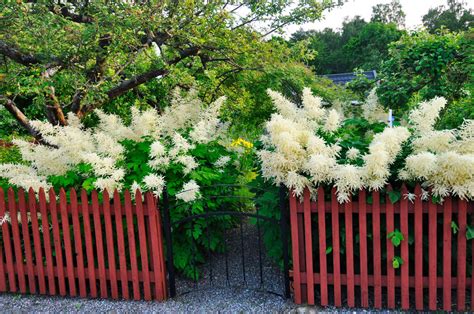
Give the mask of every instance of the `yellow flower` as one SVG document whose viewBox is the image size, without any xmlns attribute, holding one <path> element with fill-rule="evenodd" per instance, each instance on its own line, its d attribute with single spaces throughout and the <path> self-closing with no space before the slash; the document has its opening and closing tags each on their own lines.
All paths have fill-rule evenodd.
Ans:
<svg viewBox="0 0 474 314">
<path fill-rule="evenodd" d="M 242 138 L 238 138 L 238 139 L 232 141 L 231 146 L 233 147 L 240 146 L 245 148 L 250 149 L 254 146 L 253 145 L 252 143 L 247 141 Z"/>
</svg>

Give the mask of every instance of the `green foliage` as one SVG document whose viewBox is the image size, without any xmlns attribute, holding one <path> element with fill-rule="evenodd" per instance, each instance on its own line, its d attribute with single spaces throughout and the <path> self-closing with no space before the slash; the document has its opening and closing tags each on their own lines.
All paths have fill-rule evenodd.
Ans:
<svg viewBox="0 0 474 314">
<path fill-rule="evenodd" d="M 402 264 L 403 266 L 404 261 L 403 260 L 400 256 L 394 256 L 392 260 L 392 266 L 394 269 L 398 269 Z"/>
<path fill-rule="evenodd" d="M 468 225 L 467 227 L 466 236 L 467 240 L 471 240 L 474 239 L 474 227 Z"/>
<path fill-rule="evenodd" d="M 392 244 L 396 247 L 398 247 L 404 239 L 404 237 L 402 233 L 397 229 L 393 230 L 395 231 L 390 232 L 387 236 L 387 238 L 391 240 Z"/>
<path fill-rule="evenodd" d="M 459 232 L 459 227 L 455 221 L 452 221 L 451 223 L 451 227 L 453 234 L 457 234 L 458 230 Z"/>
<path fill-rule="evenodd" d="M 447 0 L 447 7 L 443 6 L 432 8 L 422 18 L 424 26 L 432 33 L 434 33 L 441 28 L 445 28 L 451 31 L 463 31 L 467 30 L 474 25 L 474 15 L 471 8 L 466 7 L 466 2 L 457 0 Z"/>
<path fill-rule="evenodd" d="M 268 68 L 277 67 L 292 62 L 301 51 L 285 48 L 275 40 L 267 40 L 268 36 L 283 29 L 285 25 L 306 23 L 319 19 L 323 11 L 331 7 L 342 4 L 343 0 L 303 1 L 257 1 L 231 2 L 222 0 L 209 2 L 195 1 L 148 1 L 145 5 L 127 1 L 99 1 L 64 1 L 53 4 L 49 1 L 8 1 L 1 4 L 2 18 L 0 22 L 0 54 L 4 55 L 0 75 L 0 95 L 14 101 L 17 107 L 30 119 L 47 119 L 55 125 L 60 116 L 52 108 L 57 105 L 64 113 L 72 111 L 82 117 L 86 116 L 95 108 L 102 107 L 105 112 L 118 114 L 125 118 L 130 106 L 153 107 L 161 111 L 169 102 L 169 92 L 176 86 L 187 88 L 196 84 L 205 100 L 213 99 L 234 88 L 239 92 L 239 80 L 234 77 L 248 71 L 266 72 Z M 13 130 L 12 120 L 1 118 L 0 122 L 1 130 L 7 134 Z M 239 103 L 243 107 L 253 91 L 244 90 Z"/>
<path fill-rule="evenodd" d="M 371 22 L 380 22 L 386 24 L 393 24 L 399 26 L 404 26 L 405 22 L 405 17 L 406 15 L 402 9 L 402 6 L 399 0 L 393 0 L 389 3 L 383 4 L 385 3 L 378 4 L 372 7 L 372 13 Z"/>
<path fill-rule="evenodd" d="M 421 31 L 405 35 L 398 41 L 391 44 L 388 60 L 382 64 L 381 75 L 382 79 L 377 91 L 381 103 L 387 107 L 394 109 L 399 116 L 406 111 L 412 97 L 416 97 L 416 101 L 430 99 L 436 96 L 444 96 L 450 102 L 458 100 L 466 95 L 465 85 L 472 79 L 472 55 L 468 52 L 472 44 L 465 33 L 455 34 L 448 33 L 436 35 Z"/>
<path fill-rule="evenodd" d="M 396 24 L 385 24 L 378 22 L 367 22 L 357 16 L 351 20 L 344 22 L 340 32 L 327 28 L 322 31 L 299 31 L 293 34 L 290 43 L 296 43 L 305 42 L 310 50 L 315 52 L 315 57 L 309 60 L 301 60 L 306 64 L 310 66 L 319 74 L 328 74 L 335 73 L 350 72 L 357 68 L 368 70 L 378 70 L 382 61 L 386 59 L 388 55 L 388 44 L 399 39 L 403 32 L 397 29 Z"/>
</svg>

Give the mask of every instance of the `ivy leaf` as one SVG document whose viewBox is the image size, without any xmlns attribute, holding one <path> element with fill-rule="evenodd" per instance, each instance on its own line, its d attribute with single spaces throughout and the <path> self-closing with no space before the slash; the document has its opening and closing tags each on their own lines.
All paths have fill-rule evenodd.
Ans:
<svg viewBox="0 0 474 314">
<path fill-rule="evenodd" d="M 396 247 L 398 247 L 404 239 L 404 237 L 402 233 L 397 229 L 393 230 L 395 231 L 389 233 L 387 236 L 387 238 L 391 240 L 392 244 Z"/>
<path fill-rule="evenodd" d="M 451 223 L 451 227 L 453 234 L 457 234 L 457 233 L 459 230 L 459 228 L 455 221 L 452 221 Z"/>
<path fill-rule="evenodd" d="M 474 227 L 470 226 L 467 226 L 466 236 L 467 240 L 469 240 L 474 239 Z"/>
<path fill-rule="evenodd" d="M 401 199 L 401 192 L 399 191 L 389 191 L 388 194 L 390 200 L 392 204 L 396 203 L 397 202 Z"/>
<path fill-rule="evenodd" d="M 329 254 L 333 251 L 333 247 L 332 246 L 328 246 L 326 249 L 326 254 Z"/>
<path fill-rule="evenodd" d="M 394 269 L 398 269 L 401 265 L 403 265 L 404 262 L 402 258 L 398 256 L 394 256 L 392 260 L 392 266 Z"/>
</svg>

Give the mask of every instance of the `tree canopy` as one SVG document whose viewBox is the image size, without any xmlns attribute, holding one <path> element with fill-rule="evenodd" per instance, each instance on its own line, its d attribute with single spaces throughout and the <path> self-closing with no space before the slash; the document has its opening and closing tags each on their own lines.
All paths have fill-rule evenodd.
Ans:
<svg viewBox="0 0 474 314">
<path fill-rule="evenodd" d="M 323 11 L 340 4 L 341 0 L 297 1 L 211 1 L 103 1 L 19 1 L 2 3 L 0 51 L 4 58 L 2 69 L 1 101 L 9 112 L 41 142 L 40 136 L 29 126 L 29 119 L 46 117 L 53 124 L 66 125 L 65 112 L 73 112 L 82 118 L 95 108 L 102 107 L 123 110 L 123 103 L 151 106 L 161 111 L 165 97 L 174 86 L 200 85 L 207 97 L 215 99 L 230 78 L 244 71 L 263 71 L 268 64 L 277 64 L 291 59 L 292 51 L 280 45 L 276 49 L 274 40 L 266 40 L 270 34 L 280 31 L 285 25 L 303 23 L 319 19 Z"/>
<path fill-rule="evenodd" d="M 462 31 L 470 29 L 468 28 L 474 26 L 474 15 L 471 9 L 466 8 L 466 2 L 457 0 L 447 0 L 447 6 L 440 6 L 429 10 L 423 17 L 423 25 L 432 33 L 443 27 L 451 31 Z"/>
</svg>

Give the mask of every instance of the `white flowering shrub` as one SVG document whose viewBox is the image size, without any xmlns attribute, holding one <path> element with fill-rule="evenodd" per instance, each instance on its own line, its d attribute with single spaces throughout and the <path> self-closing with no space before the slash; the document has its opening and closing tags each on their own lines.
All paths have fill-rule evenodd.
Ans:
<svg viewBox="0 0 474 314">
<path fill-rule="evenodd" d="M 419 182 L 437 198 L 452 195 L 465 199 L 474 199 L 474 121 L 468 119 L 458 130 L 435 130 L 434 126 L 440 112 L 447 103 L 443 98 L 435 98 L 430 101 L 421 103 L 417 108 L 410 112 L 406 126 L 389 127 L 379 121 L 384 112 L 377 103 L 375 94 L 371 95 L 363 108 L 365 118 L 342 119 L 339 113 L 333 109 L 326 109 L 321 106 L 321 99 L 312 95 L 310 89 L 305 89 L 302 96 L 302 106 L 298 107 L 273 90 L 268 92 L 273 101 L 277 111 L 265 125 L 266 134 L 262 136 L 262 147 L 257 153 L 260 160 L 262 176 L 277 185 L 282 183 L 300 197 L 306 187 L 312 192 L 320 185 L 333 186 L 337 188 L 337 196 L 340 203 L 349 201 L 353 193 L 363 188 L 370 190 L 382 190 L 389 182 L 395 186 L 403 182 Z"/>
<path fill-rule="evenodd" d="M 183 96 L 176 90 L 170 106 L 166 108 L 162 114 L 153 109 L 142 111 L 132 107 L 131 114 L 131 123 L 125 124 L 118 116 L 97 110 L 98 122 L 97 127 L 87 128 L 72 114 L 68 115 L 68 126 L 56 126 L 40 121 L 30 122 L 51 146 L 37 145 L 20 139 L 13 141 L 21 152 L 23 163 L 0 164 L 0 177 L 7 179 L 10 185 L 26 189 L 33 187 L 36 191 L 40 188 L 70 188 L 113 192 L 115 190 L 151 190 L 159 197 L 166 185 L 172 203 L 171 220 L 175 221 L 192 214 L 200 214 L 205 210 L 215 210 L 221 206 L 225 199 L 218 199 L 211 202 L 202 195 L 204 187 L 216 184 L 235 184 L 241 172 L 236 166 L 242 153 L 231 147 L 231 142 L 226 135 L 227 125 L 219 120 L 219 111 L 226 98 L 221 98 L 207 106 L 200 101 L 194 90 Z M 221 230 L 232 225 L 231 219 L 200 219 L 194 226 L 182 225 L 179 230 L 175 230 L 176 264 L 178 269 L 191 273 L 190 265 L 192 254 L 189 248 L 193 238 L 201 247 L 207 245 L 207 241 L 201 240 L 202 229 L 210 228 L 212 251 L 219 247 Z M 218 191 L 206 189 L 206 193 L 218 195 Z M 197 251 L 197 260 L 203 259 Z"/>
</svg>

